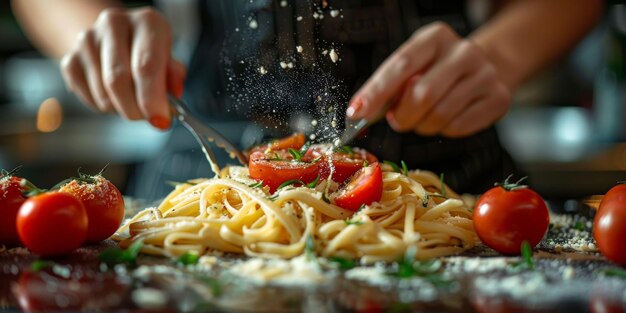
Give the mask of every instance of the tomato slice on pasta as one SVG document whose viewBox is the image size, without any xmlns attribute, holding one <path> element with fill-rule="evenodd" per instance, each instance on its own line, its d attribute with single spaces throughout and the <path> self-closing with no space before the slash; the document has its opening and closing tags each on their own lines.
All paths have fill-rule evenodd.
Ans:
<svg viewBox="0 0 626 313">
<path fill-rule="evenodd" d="M 253 147 L 248 151 L 249 155 L 255 152 L 266 152 L 291 149 L 299 150 L 304 145 L 306 140 L 304 134 L 300 133 L 296 133 L 292 135 L 284 138 L 271 141 L 269 143 Z"/>
<path fill-rule="evenodd" d="M 251 154 L 249 161 L 249 174 L 251 178 L 263 181 L 263 185 L 268 186 L 271 193 L 275 192 L 280 185 L 285 182 L 291 180 L 299 180 L 305 183 L 309 183 L 315 180 L 319 172 L 318 162 L 300 161 L 294 159 L 292 155 L 286 150 L 279 150 L 266 153 L 258 151 Z"/>
<path fill-rule="evenodd" d="M 357 211 L 363 205 L 369 205 L 374 202 L 380 201 L 382 196 L 383 186 L 382 171 L 378 163 L 374 162 L 368 166 L 360 169 L 336 194 L 334 198 L 334 203 L 342 208 L 353 211 Z"/>
<path fill-rule="evenodd" d="M 319 160 L 320 174 L 322 179 L 327 179 L 330 175 L 331 169 L 333 169 L 332 180 L 341 183 L 345 182 L 348 178 L 352 177 L 355 173 L 365 165 L 373 163 L 379 160 L 372 154 L 363 149 L 359 148 L 344 147 L 337 149 L 331 144 L 317 144 L 310 147 L 304 157 L 311 160 Z"/>
</svg>

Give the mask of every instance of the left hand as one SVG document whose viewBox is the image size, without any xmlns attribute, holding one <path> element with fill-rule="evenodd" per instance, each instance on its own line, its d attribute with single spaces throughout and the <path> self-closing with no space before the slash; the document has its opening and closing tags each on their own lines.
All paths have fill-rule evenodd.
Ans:
<svg viewBox="0 0 626 313">
<path fill-rule="evenodd" d="M 497 70 L 480 47 L 468 39 L 461 38 L 446 24 L 438 22 L 427 25 L 419 30 L 384 62 L 352 98 L 347 114 L 352 119 L 366 118 L 372 120 L 389 102 L 390 108 L 386 115 L 387 121 L 394 130 L 401 132 L 413 131 L 420 135 L 428 136 L 441 135 L 449 137 L 461 137 L 471 135 L 492 125 L 506 113 L 510 105 L 510 92 L 507 86 L 498 76 Z"/>
</svg>

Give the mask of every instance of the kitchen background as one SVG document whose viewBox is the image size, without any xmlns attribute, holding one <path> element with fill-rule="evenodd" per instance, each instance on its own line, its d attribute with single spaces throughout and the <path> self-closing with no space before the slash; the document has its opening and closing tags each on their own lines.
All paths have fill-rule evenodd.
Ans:
<svg viewBox="0 0 626 313">
<path fill-rule="evenodd" d="M 604 20 L 571 53 L 525 85 L 515 96 L 513 109 L 498 125 L 502 140 L 514 157 L 527 172 L 534 188 L 547 198 L 554 199 L 578 198 L 603 193 L 616 182 L 626 178 L 626 4 L 608 4 Z M 32 47 L 20 29 L 11 12 L 9 1 L 0 1 L 0 168 L 10 170 L 21 164 L 20 176 L 28 177 L 38 186 L 46 188 L 69 176 L 75 176 L 78 168 L 85 173 L 97 173 L 107 164 L 106 176 L 127 195 L 143 197 L 157 197 L 134 187 L 131 180 L 141 169 L 140 163 L 157 158 L 170 133 L 157 132 L 145 122 L 129 122 L 112 115 L 101 115 L 93 113 L 66 91 L 56 61 L 46 59 Z M 62 111 L 61 120 L 53 113 L 60 104 Z M 242 131 L 236 128 L 222 125 L 222 130 Z M 196 145 L 190 137 L 183 145 Z"/>
</svg>

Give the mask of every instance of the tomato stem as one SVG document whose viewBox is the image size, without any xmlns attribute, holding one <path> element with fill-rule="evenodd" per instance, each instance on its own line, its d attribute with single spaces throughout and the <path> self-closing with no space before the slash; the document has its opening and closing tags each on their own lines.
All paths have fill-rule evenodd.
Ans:
<svg viewBox="0 0 626 313">
<path fill-rule="evenodd" d="M 529 188 L 527 187 L 529 186 L 520 184 L 526 179 L 527 179 L 527 176 L 525 176 L 513 183 L 510 182 L 510 180 L 513 176 L 513 174 L 510 174 L 502 183 L 498 182 L 495 183 L 494 186 L 498 186 L 508 191 L 512 191 L 525 188 Z"/>
</svg>

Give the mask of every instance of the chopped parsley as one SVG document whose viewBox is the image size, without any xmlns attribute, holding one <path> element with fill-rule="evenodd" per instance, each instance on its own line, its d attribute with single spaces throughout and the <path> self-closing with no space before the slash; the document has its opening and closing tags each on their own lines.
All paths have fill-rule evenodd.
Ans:
<svg viewBox="0 0 626 313">
<path fill-rule="evenodd" d="M 186 252 L 177 258 L 175 263 L 183 265 L 194 265 L 198 263 L 199 259 L 199 255 L 196 253 L 190 252 Z"/>
<path fill-rule="evenodd" d="M 364 223 L 363 221 L 353 220 L 346 220 L 344 221 L 346 225 L 354 225 L 358 226 L 363 224 Z"/>
<path fill-rule="evenodd" d="M 280 185 L 278 186 L 277 190 L 279 190 L 288 186 L 296 184 L 305 185 L 305 184 L 302 180 L 296 179 L 291 179 L 293 180 L 288 180 L 284 182 Z"/>
<path fill-rule="evenodd" d="M 36 272 L 54 266 L 55 263 L 53 261 L 45 260 L 36 260 L 31 263 L 31 270 Z"/>
<path fill-rule="evenodd" d="M 535 263 L 533 257 L 533 251 L 531 246 L 529 242 L 527 241 L 523 241 L 521 245 L 520 251 L 521 253 L 521 260 L 513 265 L 514 268 L 524 268 L 532 270 L 535 269 Z"/>
<path fill-rule="evenodd" d="M 135 267 L 137 262 L 137 257 L 143 245 L 143 241 L 136 241 L 130 245 L 127 249 L 121 249 L 117 247 L 104 250 L 100 253 L 99 258 L 100 261 L 108 265 L 122 264 L 126 264 Z"/>
<path fill-rule="evenodd" d="M 263 180 L 261 180 L 257 182 L 252 184 L 249 184 L 248 187 L 255 188 L 259 188 L 263 186 Z"/>
<path fill-rule="evenodd" d="M 574 229 L 576 229 L 580 231 L 584 231 L 586 229 L 585 224 L 585 223 L 581 221 L 577 221 L 574 226 Z"/>
<path fill-rule="evenodd" d="M 333 150 L 336 152 L 340 152 L 351 155 L 355 154 L 354 149 L 351 147 L 346 145 L 346 146 L 337 147 Z"/>
<path fill-rule="evenodd" d="M 314 188 L 316 187 L 318 183 L 320 178 L 320 174 L 318 174 L 315 179 L 315 180 L 306 185 L 309 188 Z"/>
<path fill-rule="evenodd" d="M 356 262 L 353 260 L 343 258 L 339 257 L 331 257 L 327 260 L 338 264 L 339 269 L 344 270 L 348 270 L 353 268 L 357 266 Z"/>
<path fill-rule="evenodd" d="M 452 282 L 442 275 L 442 262 L 439 260 L 417 261 L 415 259 L 417 247 L 411 245 L 407 250 L 403 258 L 397 262 L 397 267 L 387 272 L 388 275 L 403 279 L 405 278 L 420 277 L 430 282 L 436 286 L 447 286 Z"/>
<path fill-rule="evenodd" d="M 615 268 L 608 268 L 610 269 L 605 269 L 600 271 L 603 275 L 607 276 L 623 278 L 626 278 L 626 270 Z"/>
<path fill-rule="evenodd" d="M 408 168 L 406 164 L 402 159 L 401 162 L 401 166 L 398 166 L 395 162 L 387 160 L 384 160 L 383 163 L 388 165 L 391 166 L 393 171 L 399 173 L 404 174 L 402 175 L 408 176 Z"/>
<path fill-rule="evenodd" d="M 406 164 L 403 160 L 401 160 L 402 174 L 406 176 L 408 176 L 408 168 Z"/>
</svg>

